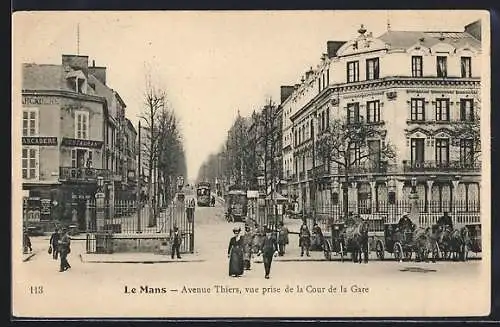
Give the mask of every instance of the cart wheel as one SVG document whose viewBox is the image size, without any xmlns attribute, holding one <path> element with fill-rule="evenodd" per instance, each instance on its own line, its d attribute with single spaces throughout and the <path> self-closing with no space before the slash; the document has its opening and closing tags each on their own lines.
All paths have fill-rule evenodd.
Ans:
<svg viewBox="0 0 500 327">
<path fill-rule="evenodd" d="M 325 240 L 324 245 L 324 254 L 325 258 L 327 261 L 331 261 L 332 259 L 331 247 L 329 241 Z"/>
<path fill-rule="evenodd" d="M 375 249 L 377 257 L 380 260 L 384 260 L 385 252 L 384 245 L 382 241 L 381 240 L 377 240 L 376 243 L 376 249 Z"/>
<path fill-rule="evenodd" d="M 341 257 L 341 262 L 344 262 L 344 247 L 342 242 L 339 242 L 339 253 Z"/>
<path fill-rule="evenodd" d="M 393 253 L 396 260 L 402 262 L 403 254 L 403 250 L 401 245 L 400 242 L 396 242 L 394 245 Z"/>
</svg>

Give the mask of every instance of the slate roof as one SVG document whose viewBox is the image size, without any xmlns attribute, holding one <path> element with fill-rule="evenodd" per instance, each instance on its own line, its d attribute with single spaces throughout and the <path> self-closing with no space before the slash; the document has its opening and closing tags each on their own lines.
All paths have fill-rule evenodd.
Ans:
<svg viewBox="0 0 500 327">
<path fill-rule="evenodd" d="M 388 31 L 377 38 L 391 45 L 391 48 L 407 49 L 418 43 L 420 39 L 424 40 L 420 43 L 426 47 L 431 47 L 441 42 L 450 44 L 457 48 L 459 48 L 467 44 L 479 49 L 481 46 L 481 42 L 468 33 L 464 32 L 431 32 L 409 31 Z M 445 40 L 440 40 L 441 35 Z"/>
</svg>

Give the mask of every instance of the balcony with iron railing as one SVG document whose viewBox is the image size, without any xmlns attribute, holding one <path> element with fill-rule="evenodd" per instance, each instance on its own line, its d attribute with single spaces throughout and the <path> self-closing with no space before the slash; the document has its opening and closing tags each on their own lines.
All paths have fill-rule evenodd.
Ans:
<svg viewBox="0 0 500 327">
<path fill-rule="evenodd" d="M 96 182 L 99 176 L 106 180 L 110 180 L 112 175 L 110 171 L 106 169 L 91 168 L 81 167 L 60 167 L 59 176 L 59 181 L 85 182 Z"/>
</svg>

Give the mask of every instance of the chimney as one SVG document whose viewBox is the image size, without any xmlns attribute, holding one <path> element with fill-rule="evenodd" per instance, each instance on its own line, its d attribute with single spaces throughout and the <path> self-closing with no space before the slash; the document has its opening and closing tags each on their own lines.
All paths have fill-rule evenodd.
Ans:
<svg viewBox="0 0 500 327">
<path fill-rule="evenodd" d="M 76 55 L 62 55 L 62 63 L 63 67 L 68 67 L 68 66 L 75 70 L 81 70 L 87 77 L 88 75 L 88 56 Z"/>
<path fill-rule="evenodd" d="M 332 58 L 337 56 L 337 52 L 340 48 L 340 47 L 346 43 L 345 41 L 327 41 L 327 52 L 328 58 Z"/>
<path fill-rule="evenodd" d="M 287 86 L 282 86 L 280 87 L 281 95 L 281 103 L 282 103 L 292 94 L 294 90 L 294 86 L 290 86 L 286 85 Z"/>
<path fill-rule="evenodd" d="M 482 21 L 478 20 L 465 26 L 465 32 L 466 32 L 478 40 L 481 41 L 481 22 Z"/>
<path fill-rule="evenodd" d="M 96 67 L 95 64 L 95 60 L 93 60 L 92 63 L 92 67 L 89 67 L 89 73 L 99 80 L 99 81 L 105 85 L 106 85 L 106 67 Z"/>
</svg>

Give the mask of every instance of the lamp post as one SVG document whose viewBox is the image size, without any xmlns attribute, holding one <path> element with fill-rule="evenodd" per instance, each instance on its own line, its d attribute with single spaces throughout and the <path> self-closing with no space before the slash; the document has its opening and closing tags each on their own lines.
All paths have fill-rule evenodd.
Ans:
<svg viewBox="0 0 500 327">
<path fill-rule="evenodd" d="M 409 217 L 412 221 L 414 223 L 418 225 L 419 221 L 418 195 L 416 190 L 417 182 L 417 178 L 412 176 L 411 181 L 411 190 L 409 195 L 410 205 L 410 213 Z"/>
<path fill-rule="evenodd" d="M 95 196 L 96 198 L 96 223 L 97 231 L 102 231 L 104 228 L 104 215 L 105 203 L 104 185 L 104 181 L 102 176 L 98 176 L 100 177 L 97 177 L 97 191 Z"/>
<path fill-rule="evenodd" d="M 262 225 L 262 222 L 260 220 L 260 207 L 261 201 L 259 201 L 260 199 L 260 195 L 262 194 L 262 190 L 264 190 L 264 219 L 266 220 L 267 215 L 266 212 L 267 207 L 266 204 L 266 199 L 265 180 L 264 176 L 258 176 L 257 179 L 259 187 L 259 199 L 257 205 L 257 215 L 259 223 L 259 225 Z"/>
</svg>

